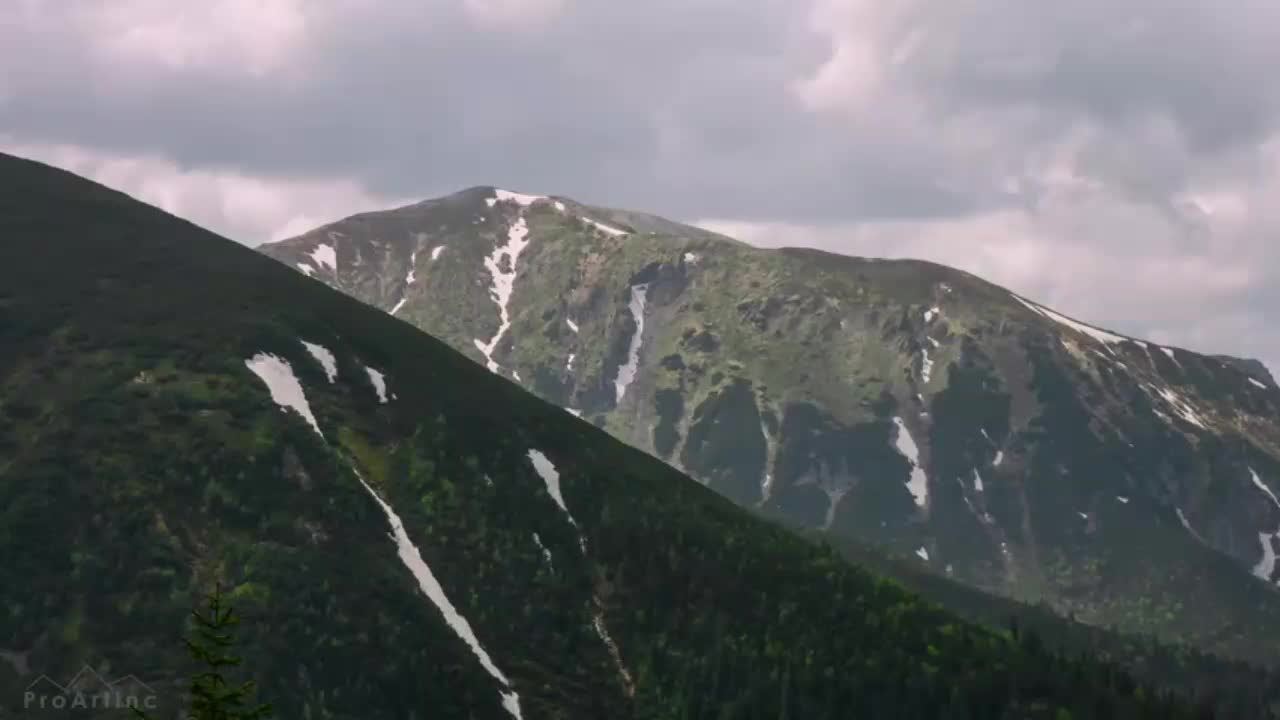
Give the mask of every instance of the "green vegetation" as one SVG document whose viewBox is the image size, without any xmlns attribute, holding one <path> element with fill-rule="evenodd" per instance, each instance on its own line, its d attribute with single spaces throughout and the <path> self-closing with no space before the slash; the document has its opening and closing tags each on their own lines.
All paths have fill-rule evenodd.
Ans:
<svg viewBox="0 0 1280 720">
<path fill-rule="evenodd" d="M 250 680 L 234 685 L 226 675 L 227 670 L 240 666 L 243 659 L 230 653 L 235 639 L 233 631 L 240 621 L 233 609 L 224 602 L 221 589 L 217 587 L 207 598 L 207 611 L 203 613 L 198 609 L 192 611 L 195 628 L 191 637 L 183 640 L 191 656 L 203 669 L 192 676 L 190 690 L 191 704 L 188 716 L 191 720 L 268 720 L 272 714 L 270 704 L 259 704 L 246 707 L 254 694 L 255 682 Z M 151 720 L 152 716 L 138 708 L 132 708 L 136 716 L 145 720 Z"/>
<path fill-rule="evenodd" d="M 749 719 L 804 718 L 1249 718 L 1266 715 L 1199 712 L 1192 698 L 1136 680 L 1123 667 L 1092 653 L 1060 653 L 1034 633 L 1008 633 L 971 623 L 890 581 L 749 513 L 662 463 L 508 383 L 429 336 L 258 254 L 73 176 L 0 155 L 0 289 L 0 552 L 0 648 L 26 663 L 0 662 L 0 702 L 11 703 L 37 672 L 64 678 L 82 666 L 135 674 L 162 695 L 175 696 L 201 665 L 174 647 L 193 599 L 220 585 L 245 619 L 236 643 L 251 661 L 243 670 L 281 718 L 511 718 L 502 693 L 515 692 L 524 718 Z M 430 601 L 391 537 L 388 517 L 361 483 L 357 471 L 402 520 L 405 534 L 487 657 Z M 293 411 L 280 409 L 244 361 L 262 351 L 289 362 L 324 437 Z M 537 448 L 554 464 L 571 522 L 528 457 Z M 337 377 L 332 384 L 298 339 L 322 344 L 337 357 Z M 384 372 L 393 401 L 379 403 L 364 367 Z"/>
<path fill-rule="evenodd" d="M 1280 525 L 1280 511 L 1250 482 L 1250 469 L 1280 493 L 1280 392 L 1248 383 L 1248 372 L 1273 385 L 1256 364 L 1133 343 L 1100 343 L 1026 306 L 1012 293 L 964 272 L 926 262 L 851 258 L 808 249 L 765 250 L 649 216 L 549 199 L 526 207 L 495 201 L 491 188 L 473 188 L 448 197 L 342 221 L 261 250 L 293 268 L 322 242 L 335 248 L 338 268 L 318 268 L 314 278 L 385 311 L 404 303 L 396 315 L 479 362 L 475 341 L 492 337 L 500 320 L 485 262 L 521 212 L 530 230 L 507 306 L 511 324 L 494 354 L 503 375 L 624 441 L 669 463 L 739 504 L 800 527 L 826 530 L 831 539 L 882 545 L 902 555 L 926 551 L 931 571 L 982 590 L 1049 606 L 1100 627 L 1114 626 L 1257 663 L 1280 665 L 1280 595 L 1249 574 L 1263 555 L 1257 536 Z M 638 327 L 629 307 L 632 285 L 648 284 L 639 371 L 619 404 L 614 383 Z M 911 470 L 894 443 L 894 416 L 909 430 L 928 477 L 929 501 L 918 507 L 906 487 Z M 1204 419 L 1204 428 L 1181 419 L 1160 392 L 1186 397 Z M 583 216 L 633 231 L 617 238 L 593 228 Z M 1196 531 L 1190 534 L 1176 518 L 1180 507 Z M 415 284 L 405 283 L 416 251 Z"/>
</svg>

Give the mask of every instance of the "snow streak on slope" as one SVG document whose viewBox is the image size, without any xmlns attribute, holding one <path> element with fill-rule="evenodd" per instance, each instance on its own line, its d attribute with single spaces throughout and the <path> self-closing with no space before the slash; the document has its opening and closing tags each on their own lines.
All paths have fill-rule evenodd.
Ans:
<svg viewBox="0 0 1280 720">
<path fill-rule="evenodd" d="M 930 381 L 934 363 L 931 359 L 927 348 L 921 348 L 922 361 L 921 378 L 923 383 L 927 385 Z"/>
<path fill-rule="evenodd" d="M 306 275 L 310 277 L 314 274 L 315 270 L 311 265 L 304 263 L 296 263 L 296 267 Z"/>
<path fill-rule="evenodd" d="M 1259 533 L 1259 539 L 1262 546 L 1263 556 L 1253 570 L 1254 574 L 1261 579 L 1269 582 L 1275 568 L 1277 557 L 1274 544 L 1274 539 L 1280 539 L 1280 529 L 1273 533 Z M 1249 468 L 1252 483 L 1270 498 L 1273 504 L 1280 508 L 1280 501 L 1270 488 L 1266 486 L 1253 468 Z"/>
<path fill-rule="evenodd" d="M 380 404 L 385 404 L 388 402 L 387 393 L 387 389 L 384 375 L 380 372 L 366 365 L 365 369 L 372 383 L 379 398 Z"/>
<path fill-rule="evenodd" d="M 1253 484 L 1266 494 L 1279 509 L 1280 507 L 1280 501 L 1270 488 L 1266 486 L 1253 468 L 1249 468 L 1249 470 Z"/>
<path fill-rule="evenodd" d="M 488 343 L 483 343 L 478 339 L 474 340 L 475 345 L 485 357 L 488 369 L 495 373 L 499 371 L 499 366 L 492 358 L 492 354 L 510 325 L 508 305 L 517 275 L 517 264 L 519 256 L 528 245 L 528 227 L 522 214 L 509 228 L 506 245 L 495 247 L 493 253 L 485 259 L 485 264 L 494 280 L 491 289 L 491 298 L 498 304 L 500 312 L 500 326 L 497 332 Z M 502 261 L 505 257 L 508 270 L 503 269 Z"/>
<path fill-rule="evenodd" d="M 823 488 L 826 493 L 829 503 L 821 530 L 827 531 L 831 529 L 839 503 L 848 492 L 850 488 L 830 489 Z"/>
<path fill-rule="evenodd" d="M 578 528 L 576 521 L 569 510 L 561 492 L 559 474 L 553 463 L 540 451 L 531 449 L 527 454 L 536 471 L 543 480 L 551 497 L 564 513 L 572 526 Z"/>
<path fill-rule="evenodd" d="M 634 379 L 638 368 L 639 356 L 643 340 L 644 316 L 648 287 L 648 283 L 631 286 L 631 297 L 629 307 L 636 324 L 636 328 L 631 340 L 626 364 L 619 367 L 617 377 L 615 381 L 616 402 L 620 404 L 628 387 Z"/>
<path fill-rule="evenodd" d="M 328 379 L 331 384 L 335 381 L 337 374 L 336 358 L 331 351 L 321 345 L 310 343 L 306 341 L 300 341 L 314 358 L 320 363 L 324 370 Z"/>
<path fill-rule="evenodd" d="M 1188 422 L 1208 431 L 1209 429 L 1204 420 L 1186 400 L 1175 392 L 1167 388 L 1157 389 L 1158 394 L 1173 408 L 1178 415 Z"/>
<path fill-rule="evenodd" d="M 1119 335 L 1086 325 L 1061 315 L 1047 308 L 1025 300 L 1015 295 L 1014 299 L 1036 313 L 1106 344 L 1127 342 L 1131 339 Z"/>
<path fill-rule="evenodd" d="M 1248 377 L 1247 379 L 1249 383 L 1253 384 L 1257 387 L 1265 390 L 1269 389 L 1267 385 L 1252 377 Z"/>
<path fill-rule="evenodd" d="M 626 231 L 612 227 L 594 220 L 584 217 L 582 220 L 605 233 L 615 237 L 628 234 Z"/>
<path fill-rule="evenodd" d="M 411 255 L 408 273 L 405 279 L 405 283 L 406 287 L 403 296 L 389 312 L 393 316 L 407 303 L 408 287 L 416 283 L 416 263 L 417 251 L 415 250 Z"/>
<path fill-rule="evenodd" d="M 894 417 L 893 421 L 897 427 L 896 448 L 909 461 L 911 468 L 911 477 L 907 484 L 908 489 L 919 507 L 924 507 L 928 500 L 928 492 L 927 477 L 925 471 L 920 467 L 918 447 L 900 417 Z"/>
<path fill-rule="evenodd" d="M 543 554 L 544 558 L 547 562 L 549 568 L 554 569 L 553 558 L 549 549 L 545 547 L 545 546 L 537 532 L 533 533 L 533 538 L 537 546 Z"/>
<path fill-rule="evenodd" d="M 417 252 L 416 250 L 412 252 L 408 271 L 405 282 L 406 282 L 406 286 L 411 285 L 416 281 L 416 260 Z"/>
<path fill-rule="evenodd" d="M 307 401 L 301 385 L 288 362 L 274 355 L 263 353 L 259 353 L 245 361 L 245 365 L 265 383 L 272 399 L 283 410 L 292 409 L 301 415 L 323 439 L 322 433 Z"/>
<path fill-rule="evenodd" d="M 419 550 L 409 538 L 401 520 L 389 504 L 384 501 L 357 471 L 356 475 L 361 483 L 385 514 L 392 528 L 392 537 L 396 544 L 399 557 L 404 565 L 409 569 L 417 581 L 420 589 L 442 613 L 447 624 L 470 649 L 487 672 L 502 685 L 501 695 L 503 707 L 517 720 L 522 718 L 518 694 L 511 689 L 511 683 L 495 664 L 482 646 L 468 622 L 451 603 L 437 579 L 423 559 Z"/>
<path fill-rule="evenodd" d="M 977 469 L 975 467 L 974 472 L 974 490 L 980 493 L 984 491 L 984 483 L 982 478 Z"/>
<path fill-rule="evenodd" d="M 923 547 L 921 547 L 916 550 L 916 555 L 926 562 L 929 560 L 929 555 L 928 551 Z"/>
<path fill-rule="evenodd" d="M 440 255 L 447 247 L 446 245 L 441 245 L 436 247 L 432 250 L 430 258 L 432 261 L 436 261 Z"/>
<path fill-rule="evenodd" d="M 1259 538 L 1263 551 L 1263 556 L 1253 570 L 1254 575 L 1263 580 L 1269 582 L 1275 568 L 1277 557 L 1273 543 L 1276 534 L 1259 533 Z"/>
<path fill-rule="evenodd" d="M 551 497 L 562 510 L 568 521 L 579 533 L 579 544 L 585 558 L 587 552 L 585 540 L 577 523 L 568 508 L 561 492 L 559 473 L 553 463 L 541 452 L 530 448 L 528 455 L 536 471 L 542 478 Z M 619 648 L 609 633 L 605 624 L 604 607 L 598 595 L 593 595 L 593 625 L 598 635 L 612 657 L 628 697 L 634 696 L 635 688 L 633 680 L 623 661 Z M 547 558 L 549 563 L 552 555 L 547 551 Z"/>
<path fill-rule="evenodd" d="M 579 327 L 572 319 L 566 318 L 566 322 L 571 331 L 576 334 L 579 332 Z"/>
</svg>

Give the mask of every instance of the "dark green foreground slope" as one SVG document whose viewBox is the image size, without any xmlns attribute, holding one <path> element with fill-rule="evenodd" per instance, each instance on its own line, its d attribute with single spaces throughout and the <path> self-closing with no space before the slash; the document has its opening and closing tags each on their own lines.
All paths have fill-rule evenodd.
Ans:
<svg viewBox="0 0 1280 720">
<path fill-rule="evenodd" d="M 173 707 L 188 665 L 178 639 L 193 601 L 220 581 L 243 616 L 247 666 L 282 718 L 1055 718 L 1193 718 L 1188 706 L 1161 699 L 1109 664 L 1054 658 L 1033 640 L 1017 643 L 969 624 L 744 511 L 664 465 L 532 396 L 407 325 L 248 250 L 105 188 L 38 164 L 0 156 L 0 573 L 0 701 L 6 714 L 24 717 L 24 688 L 50 693 L 40 674 L 63 684 L 86 664 L 107 680 L 132 675 Z M 459 631 L 410 570 L 416 552 L 389 539 L 389 518 L 360 477 L 402 518 L 409 538 L 467 628 Z M 297 379 L 316 427 L 295 410 L 282 410 L 246 361 L 267 356 Z M 337 372 L 332 378 L 303 341 L 333 352 Z"/>
</svg>

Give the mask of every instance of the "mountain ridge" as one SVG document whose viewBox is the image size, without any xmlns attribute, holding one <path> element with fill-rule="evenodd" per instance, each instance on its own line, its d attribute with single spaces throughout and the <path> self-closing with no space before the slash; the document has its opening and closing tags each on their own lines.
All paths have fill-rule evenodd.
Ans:
<svg viewBox="0 0 1280 720">
<path fill-rule="evenodd" d="M 1233 363 L 1096 328 L 964 271 L 925 261 L 855 258 L 807 248 L 762 249 L 672 222 L 673 234 L 642 228 L 627 211 L 598 212 L 567 200 L 483 188 L 424 219 L 391 212 L 353 224 L 336 223 L 261 250 L 297 268 L 322 246 L 335 256 L 308 274 L 443 339 L 460 352 L 687 473 L 741 504 L 780 518 L 917 555 L 927 567 L 987 590 L 1053 606 L 1089 621 L 1191 640 L 1230 654 L 1271 662 L 1277 656 L 1239 623 L 1279 627 L 1280 604 L 1250 572 L 1275 585 L 1274 554 L 1280 511 L 1259 488 L 1280 487 L 1280 395 Z M 1216 573 L 1213 556 L 1236 568 L 1209 592 L 1186 592 Z M 1194 569 L 1173 570 L 1191 547 L 1211 549 Z M 1143 569 L 1139 547 L 1163 558 Z"/>
<path fill-rule="evenodd" d="M 980 629 L 730 503 L 640 451 L 576 420 L 419 331 L 213 234 L 67 173 L 0 155 L 1 196 L 0 291 L 0 553 L 0 643 L 49 677 L 69 677 L 81 667 L 142 678 L 174 707 L 188 666 L 178 642 L 191 602 L 217 583 L 242 615 L 247 671 L 283 716 L 492 718 L 593 717 L 848 717 L 1056 717 L 1102 713 L 1139 718 L 1194 718 L 1190 704 L 1140 687 L 1113 665 L 1049 654 L 1035 638 Z M 0 701 L 12 713 L 30 679 L 0 664 Z M 1243 717 L 1259 717 L 1274 700 L 1250 697 Z"/>
</svg>

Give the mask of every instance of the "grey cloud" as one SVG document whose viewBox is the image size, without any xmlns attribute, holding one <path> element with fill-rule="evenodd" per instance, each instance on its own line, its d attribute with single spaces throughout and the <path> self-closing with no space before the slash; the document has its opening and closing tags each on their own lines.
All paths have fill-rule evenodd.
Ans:
<svg viewBox="0 0 1280 720">
<path fill-rule="evenodd" d="M 1041 272 L 1010 277 L 1030 293 L 1057 297 L 1132 331 L 1157 330 L 1279 359 L 1280 336 L 1264 328 L 1280 301 L 1280 255 L 1275 248 L 1280 218 L 1265 209 L 1280 188 L 1280 162 L 1258 145 L 1280 134 L 1280 85 L 1269 81 L 1280 60 L 1280 6 L 1256 2 L 959 0 L 942 4 L 917 0 L 651 0 L 641 3 L 570 0 L 530 25 L 486 29 L 467 16 L 462 0 L 278 3 L 306 14 L 301 35 L 280 40 L 277 65 L 255 73 L 230 46 L 180 68 L 110 50 L 114 36 L 96 23 L 105 5 L 87 0 L 21 0 L 24 9 L 0 21 L 0 134 L 25 145 L 68 144 L 118 156 L 164 157 L 180 171 L 226 173 L 295 187 L 309 181 L 350 180 L 369 198 L 422 198 L 477 184 L 495 184 L 687 218 L 719 218 L 810 227 L 802 239 L 844 251 L 901 250 L 959 263 L 981 238 L 965 231 L 969 218 L 1017 217 L 1028 242 L 1039 243 Z M 1107 268 L 1159 259 L 1228 267 L 1244 257 L 1254 273 L 1247 283 L 1225 289 L 1186 273 L 1182 296 L 1143 301 L 1090 287 L 1098 278 L 1125 279 Z M 807 107 L 795 89 L 844 53 L 870 52 L 867 83 L 835 74 L 827 106 Z M 1238 196 L 1251 207 L 1242 228 L 1198 216 L 1187 197 L 1207 192 Z M 237 232 L 262 238 L 279 230 L 232 222 L 233 209 L 190 201 Z M 892 229 L 893 220 L 947 228 L 917 242 Z M 1088 258 L 1093 276 L 1053 277 L 1071 253 Z M 172 14 L 170 3 L 123 0 L 109 7 L 143 11 Z M 1192 329 L 1195 313 L 1222 316 L 1221 331 Z M 315 209 L 261 211 L 259 218 L 310 218 Z M 297 190 L 278 198 L 332 198 L 330 191 Z M 843 81 L 863 90 L 839 99 Z M 243 28 L 233 22 L 222 29 L 232 39 Z"/>
</svg>

